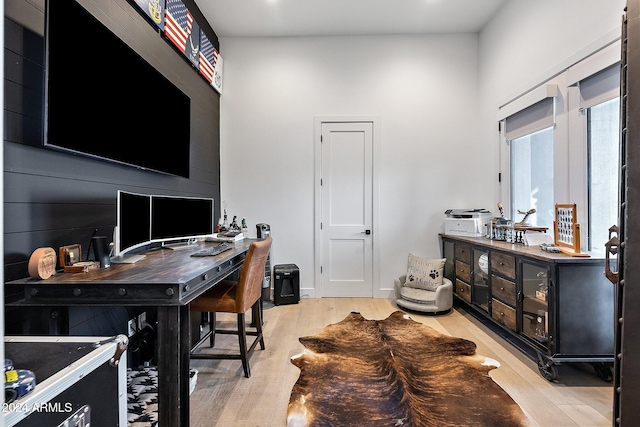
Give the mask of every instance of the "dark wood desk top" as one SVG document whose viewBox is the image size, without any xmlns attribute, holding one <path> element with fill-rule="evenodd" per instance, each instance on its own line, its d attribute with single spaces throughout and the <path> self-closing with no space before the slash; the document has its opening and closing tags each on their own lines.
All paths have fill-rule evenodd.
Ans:
<svg viewBox="0 0 640 427">
<path fill-rule="evenodd" d="M 229 244 L 234 248 L 212 257 L 192 257 L 191 254 L 217 243 L 199 243 L 192 248 L 175 250 L 169 249 L 156 249 L 145 253 L 146 257 L 134 264 L 112 264 L 111 268 L 92 270 L 86 273 L 68 273 L 60 272 L 45 280 L 27 278 L 8 282 L 5 286 L 24 289 L 24 300 L 7 304 L 15 305 L 183 305 L 188 303 L 224 277 L 239 269 L 253 239 L 245 239 Z"/>
</svg>

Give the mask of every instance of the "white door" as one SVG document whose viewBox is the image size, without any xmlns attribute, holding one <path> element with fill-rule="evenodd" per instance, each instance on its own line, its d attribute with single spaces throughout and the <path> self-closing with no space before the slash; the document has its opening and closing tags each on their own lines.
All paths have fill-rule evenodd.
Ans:
<svg viewBox="0 0 640 427">
<path fill-rule="evenodd" d="M 373 247 L 372 231 L 373 203 L 373 124 L 369 122 L 354 122 L 334 123 L 321 124 L 321 167 L 322 171 L 321 198 L 322 209 L 321 213 L 322 257 L 321 273 L 323 297 L 372 297 Z"/>
</svg>

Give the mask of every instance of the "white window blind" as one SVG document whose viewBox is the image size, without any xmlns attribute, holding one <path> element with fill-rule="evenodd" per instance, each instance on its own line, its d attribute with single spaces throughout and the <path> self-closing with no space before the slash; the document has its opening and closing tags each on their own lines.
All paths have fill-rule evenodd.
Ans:
<svg viewBox="0 0 640 427">
<path fill-rule="evenodd" d="M 505 118 L 505 138 L 509 141 L 534 133 L 552 126 L 555 124 L 554 103 L 554 97 L 549 97 L 535 103 L 521 110 L 520 111 Z"/>
<path fill-rule="evenodd" d="M 620 67 L 618 63 L 607 68 L 584 79 L 579 82 L 580 96 L 580 109 L 585 109 L 620 96 Z"/>
</svg>

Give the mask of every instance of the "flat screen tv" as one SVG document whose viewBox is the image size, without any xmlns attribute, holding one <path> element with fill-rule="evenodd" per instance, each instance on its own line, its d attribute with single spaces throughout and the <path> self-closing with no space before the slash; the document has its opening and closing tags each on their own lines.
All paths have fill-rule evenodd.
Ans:
<svg viewBox="0 0 640 427">
<path fill-rule="evenodd" d="M 72 153 L 115 162 L 139 168 L 188 178 L 190 155 L 190 98 L 92 15 L 74 0 L 48 0 L 46 7 L 46 40 L 44 146 Z"/>
</svg>

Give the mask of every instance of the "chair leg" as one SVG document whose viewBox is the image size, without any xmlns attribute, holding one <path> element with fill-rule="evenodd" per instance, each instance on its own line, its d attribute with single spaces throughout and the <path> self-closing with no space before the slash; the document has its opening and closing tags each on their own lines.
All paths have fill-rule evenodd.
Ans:
<svg viewBox="0 0 640 427">
<path fill-rule="evenodd" d="M 261 350 L 265 350 L 265 346 L 262 328 L 263 322 L 262 316 L 262 312 L 260 302 L 258 302 L 252 306 L 252 316 L 255 321 L 255 325 L 258 336 L 260 336 L 260 346 Z"/>
<path fill-rule="evenodd" d="M 240 354 L 245 375 L 248 379 L 250 376 L 250 369 L 248 360 L 246 336 L 245 317 L 245 313 L 238 313 L 238 338 L 240 350 Z"/>
</svg>

